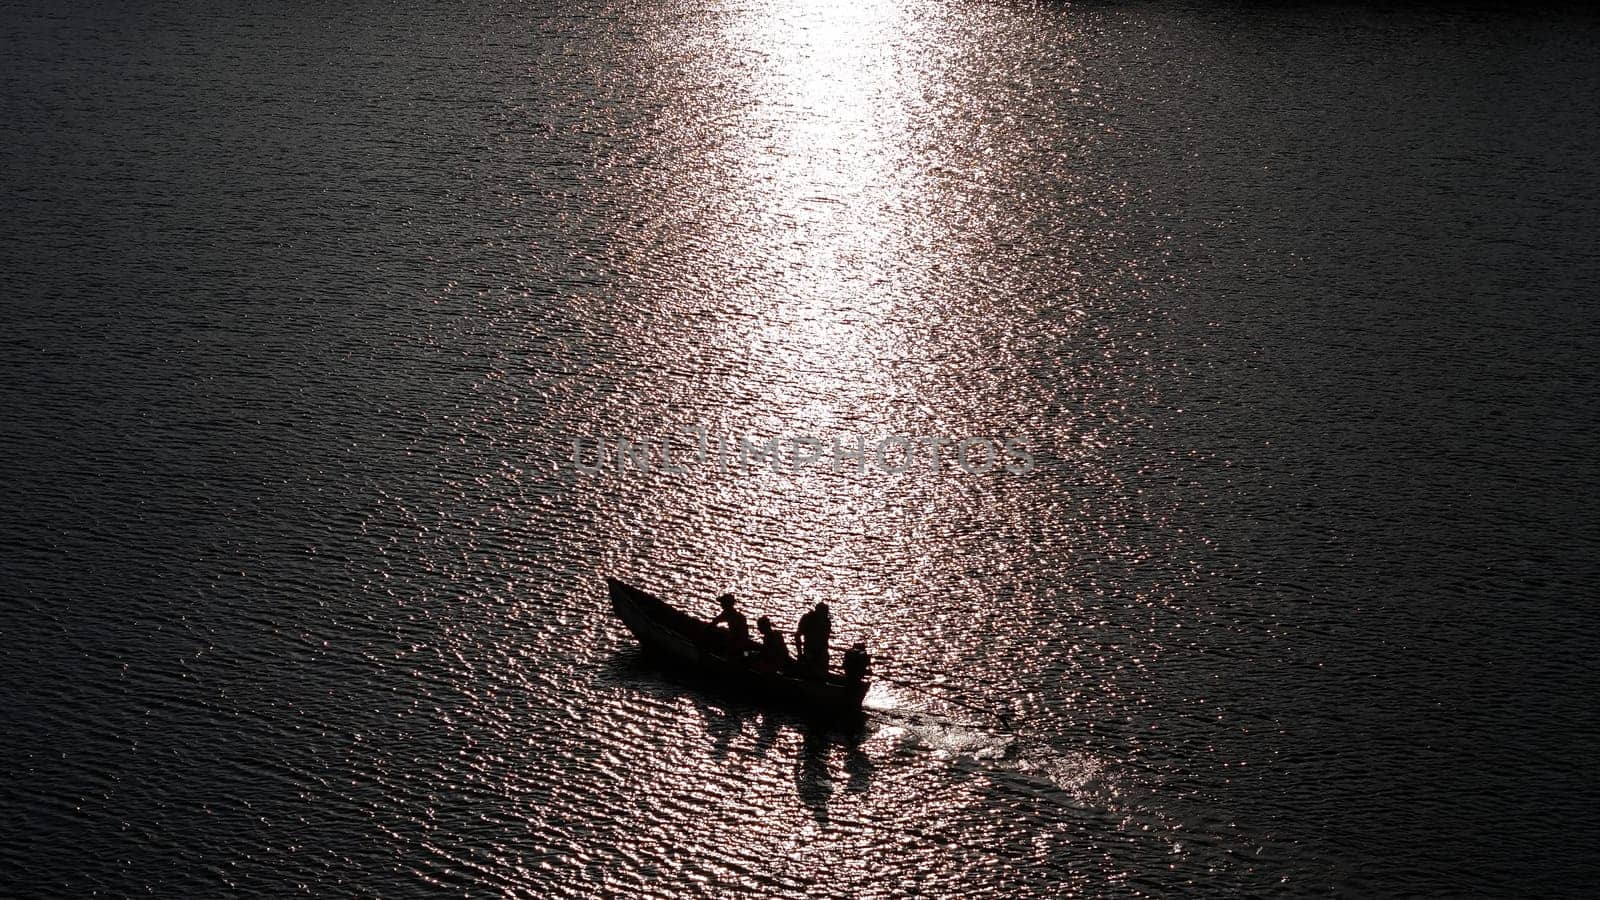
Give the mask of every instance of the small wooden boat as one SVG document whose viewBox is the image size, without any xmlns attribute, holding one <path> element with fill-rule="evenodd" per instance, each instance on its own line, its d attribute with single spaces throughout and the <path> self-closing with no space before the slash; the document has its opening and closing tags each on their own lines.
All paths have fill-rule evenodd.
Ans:
<svg viewBox="0 0 1600 900">
<path fill-rule="evenodd" d="M 695 676 L 713 688 L 764 702 L 781 705 L 814 717 L 832 719 L 859 717 L 868 682 L 848 680 L 831 671 L 825 679 L 773 672 L 762 672 L 726 654 L 722 632 L 645 591 L 608 576 L 607 583 L 614 612 L 638 639 L 644 651 L 659 663 Z"/>
</svg>

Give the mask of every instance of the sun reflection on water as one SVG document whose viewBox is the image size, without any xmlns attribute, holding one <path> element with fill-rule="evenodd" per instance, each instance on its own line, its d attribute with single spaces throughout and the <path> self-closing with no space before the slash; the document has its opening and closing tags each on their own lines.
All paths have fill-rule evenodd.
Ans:
<svg viewBox="0 0 1600 900">
<path fill-rule="evenodd" d="M 749 300 L 754 317 L 727 337 L 753 348 L 748 364 L 778 376 L 762 379 L 770 390 L 766 400 L 784 411 L 787 427 L 827 427 L 845 419 L 858 421 L 895 394 L 893 377 L 883 363 L 896 352 L 896 336 L 875 319 L 917 290 L 896 268 L 904 253 L 906 197 L 917 190 L 918 162 L 911 157 L 912 101 L 928 74 L 895 51 L 896 42 L 917 40 L 920 27 L 900 3 L 758 4 L 743 8 L 728 24 L 727 40 L 734 46 L 757 48 L 752 61 L 742 69 L 750 102 L 734 119 L 719 153 L 727 206 L 747 214 L 731 217 L 711 248 L 731 269 L 772 272 L 774 290 Z"/>
<path fill-rule="evenodd" d="M 1028 107 L 1033 87 L 972 68 L 970 23 L 928 4 L 867 2 L 751 3 L 721 9 L 663 53 L 674 65 L 640 73 L 645 87 L 670 108 L 641 158 L 673 160 L 670 177 L 651 167 L 627 170 L 619 197 L 637 241 L 620 242 L 618 268 L 665 275 L 639 297 L 639 318 L 621 325 L 654 369 L 605 416 L 666 431 L 701 425 L 717 438 L 850 437 L 1007 435 L 1042 423 L 1041 399 L 1101 376 L 1102 353 L 1071 281 L 1056 284 L 1052 253 L 1033 248 L 1011 269 L 999 263 L 1017 253 L 983 228 L 1016 217 L 1032 186 L 994 183 L 1009 161 L 1067 133 L 979 128 L 964 117 L 969 104 Z M 993 667 L 992 652 L 1027 653 L 1060 677 L 1080 665 L 1077 652 L 1049 646 L 1045 618 L 1083 607 L 1052 584 L 1048 602 L 1016 560 L 1090 535 L 1108 506 L 1083 519 L 1083 498 L 1030 495 L 1022 481 L 954 475 L 950 467 L 904 474 L 757 470 L 745 476 L 707 469 L 606 484 L 624 508 L 606 515 L 625 539 L 606 543 L 602 564 L 708 617 L 716 594 L 735 591 L 749 616 L 769 615 L 787 631 L 813 602 L 826 598 L 834 609 L 836 641 L 866 638 L 882 655 L 869 733 L 845 741 L 691 692 L 678 701 L 693 747 L 672 747 L 660 781 L 638 785 L 647 802 L 676 810 L 687 791 L 695 814 L 740 827 L 714 836 L 686 825 L 676 843 L 748 859 L 848 859 L 877 845 L 884 820 L 914 819 L 926 832 L 996 827 L 976 820 L 990 793 L 1016 791 L 1049 812 L 1058 804 L 1118 810 L 1108 783 L 1121 783 L 1116 761 L 1095 753 L 1065 754 L 997 732 L 963 708 L 888 684 L 959 672 L 953 685 L 1007 713 L 1024 693 Z M 1030 317 L 1011 315 L 1009 290 L 1049 292 L 1053 301 L 1032 333 Z M 1078 482 L 1107 483 L 1088 443 L 1068 461 Z M 916 781 L 954 772 L 936 798 L 923 797 Z M 685 94 L 707 99 L 703 105 L 675 106 Z M 1065 193 L 1073 188 L 1053 173 L 1044 179 Z"/>
</svg>

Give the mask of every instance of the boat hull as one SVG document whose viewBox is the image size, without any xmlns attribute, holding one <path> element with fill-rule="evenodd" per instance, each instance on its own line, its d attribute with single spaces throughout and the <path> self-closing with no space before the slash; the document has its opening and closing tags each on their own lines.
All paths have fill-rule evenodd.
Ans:
<svg viewBox="0 0 1600 900">
<path fill-rule="evenodd" d="M 613 578 L 606 578 L 614 613 L 639 641 L 643 650 L 661 665 L 695 677 L 709 688 L 770 704 L 776 704 L 814 717 L 833 719 L 859 717 L 868 682 L 850 681 L 831 673 L 827 679 L 807 678 L 777 673 L 762 673 L 721 653 L 722 633 L 649 593 Z"/>
</svg>

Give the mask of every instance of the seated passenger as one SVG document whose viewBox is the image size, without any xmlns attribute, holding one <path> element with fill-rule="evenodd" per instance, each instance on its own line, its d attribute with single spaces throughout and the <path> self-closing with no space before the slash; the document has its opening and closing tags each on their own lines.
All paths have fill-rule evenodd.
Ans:
<svg viewBox="0 0 1600 900">
<path fill-rule="evenodd" d="M 735 608 L 735 597 L 731 594 L 724 594 L 718 599 L 723 611 L 710 622 L 713 627 L 726 623 L 727 627 L 723 640 L 723 645 L 726 655 L 740 660 L 752 644 L 747 618 Z"/>
<path fill-rule="evenodd" d="M 843 667 L 846 678 L 855 682 L 863 681 L 870 673 L 870 658 L 864 642 L 856 642 L 845 652 L 843 659 Z"/>
<path fill-rule="evenodd" d="M 789 668 L 793 661 L 788 650 L 782 633 L 774 627 L 770 617 L 763 616 L 758 619 L 757 626 L 761 639 L 761 647 L 758 655 L 757 666 L 761 671 L 772 672 L 781 672 Z"/>
</svg>

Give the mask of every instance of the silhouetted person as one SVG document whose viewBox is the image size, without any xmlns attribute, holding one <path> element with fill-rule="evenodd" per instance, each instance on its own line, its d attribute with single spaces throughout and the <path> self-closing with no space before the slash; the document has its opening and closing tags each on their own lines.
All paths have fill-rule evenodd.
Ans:
<svg viewBox="0 0 1600 900">
<path fill-rule="evenodd" d="M 863 681 L 870 673 L 870 658 L 864 642 L 856 642 L 845 652 L 843 659 L 843 667 L 846 678 L 852 681 Z"/>
<path fill-rule="evenodd" d="M 765 615 L 758 619 L 757 628 L 761 638 L 761 647 L 757 665 L 762 671 L 781 672 L 789 668 L 793 661 L 789 653 L 783 634 L 773 626 L 771 619 Z"/>
<path fill-rule="evenodd" d="M 795 632 L 799 655 L 800 668 L 808 674 L 820 677 L 826 677 L 828 666 L 828 646 L 831 635 L 831 619 L 826 602 L 819 602 L 813 609 L 802 616 Z"/>
<path fill-rule="evenodd" d="M 744 615 L 735 609 L 735 597 L 731 594 L 724 594 L 718 598 L 723 610 L 711 623 L 713 627 L 726 622 L 726 651 L 729 656 L 737 659 L 741 658 L 751 643 L 748 621 Z"/>
</svg>

